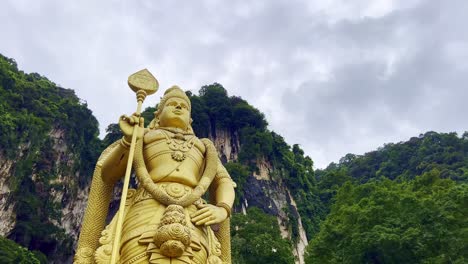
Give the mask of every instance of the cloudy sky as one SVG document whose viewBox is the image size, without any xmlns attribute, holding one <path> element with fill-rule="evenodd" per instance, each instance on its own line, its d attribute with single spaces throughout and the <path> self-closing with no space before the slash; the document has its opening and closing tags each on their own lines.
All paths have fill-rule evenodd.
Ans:
<svg viewBox="0 0 468 264">
<path fill-rule="evenodd" d="M 190 1 L 63 1 L 10 0 L 0 2 L 0 53 L 15 59 L 24 72 L 38 72 L 65 88 L 72 88 L 88 105 L 99 120 L 102 133 L 109 123 L 115 122 L 121 114 L 134 112 L 136 105 L 133 94 L 126 84 L 127 75 L 146 67 L 158 78 L 162 91 L 175 83 L 196 93 L 202 85 L 219 82 L 233 95 L 240 96 L 265 113 L 271 129 L 284 136 L 289 144 L 298 143 L 315 162 L 315 167 L 322 168 L 348 153 L 362 154 L 390 142 L 402 141 L 430 130 L 441 132 L 455 131 L 461 133 L 468 128 L 468 0 L 431 1 L 395 0 L 288 0 L 222 1 L 218 0 Z M 155 105 L 161 94 L 147 98 L 146 106 Z"/>
</svg>

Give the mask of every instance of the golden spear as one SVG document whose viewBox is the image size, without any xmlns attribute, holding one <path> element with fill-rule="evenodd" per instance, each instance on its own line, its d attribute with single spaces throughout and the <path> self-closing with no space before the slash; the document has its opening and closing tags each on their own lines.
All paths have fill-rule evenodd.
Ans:
<svg viewBox="0 0 468 264">
<path fill-rule="evenodd" d="M 131 142 L 124 181 L 118 214 L 115 235 L 113 243 L 111 259 L 111 264 L 116 264 L 118 259 L 120 244 L 121 234 L 123 223 L 125 204 L 127 196 L 132 165 L 134 155 L 137 136 L 137 129 L 139 129 L 139 123 L 134 123 L 132 138 Z M 136 114 L 138 117 L 141 113 L 142 104 L 148 94 L 149 95 L 154 94 L 158 89 L 159 85 L 157 80 L 147 69 L 143 69 L 129 76 L 128 81 L 129 86 L 136 94 L 137 102 L 138 104 Z"/>
</svg>

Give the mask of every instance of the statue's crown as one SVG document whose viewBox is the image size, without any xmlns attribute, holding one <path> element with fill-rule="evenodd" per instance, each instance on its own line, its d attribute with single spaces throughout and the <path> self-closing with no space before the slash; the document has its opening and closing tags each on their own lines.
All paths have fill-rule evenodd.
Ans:
<svg viewBox="0 0 468 264">
<path fill-rule="evenodd" d="M 174 97 L 182 99 L 187 102 L 188 110 L 191 111 L 191 103 L 189 98 L 185 93 L 180 87 L 174 85 L 165 91 L 164 96 L 162 97 L 155 113 L 155 117 L 150 123 L 148 127 L 148 128 L 153 129 L 159 127 L 159 116 L 161 113 L 165 105 L 167 100 Z M 193 130 L 191 126 L 191 119 L 188 125 L 188 132 L 189 132 L 193 134 Z"/>
<path fill-rule="evenodd" d="M 179 87 L 175 85 L 165 91 L 163 98 L 161 100 L 159 108 L 158 106 L 158 111 L 164 107 L 165 102 L 170 98 L 176 97 L 185 100 L 187 103 L 190 111 L 191 107 L 191 103 L 190 100 L 183 90 Z"/>
</svg>

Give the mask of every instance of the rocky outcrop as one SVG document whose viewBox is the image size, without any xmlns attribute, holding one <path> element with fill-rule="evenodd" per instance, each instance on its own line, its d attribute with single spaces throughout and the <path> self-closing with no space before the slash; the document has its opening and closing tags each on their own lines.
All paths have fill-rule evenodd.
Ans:
<svg viewBox="0 0 468 264">
<path fill-rule="evenodd" d="M 65 140 L 64 130 L 59 129 L 54 129 L 48 134 L 53 141 L 53 145 L 52 148 L 55 153 L 54 167 L 57 173 L 55 179 L 51 180 L 51 184 L 59 188 L 51 188 L 50 195 L 54 202 L 61 204 L 62 208 L 60 221 L 50 220 L 56 225 L 64 229 L 66 234 L 70 235 L 73 239 L 73 241 L 77 241 L 79 230 L 86 204 L 89 191 L 88 188 L 80 189 L 77 181 L 80 172 L 72 173 L 74 172 L 68 169 L 73 167 L 76 159 L 70 151 Z"/>
<path fill-rule="evenodd" d="M 216 147 L 219 154 L 222 162 L 225 163 L 229 161 L 237 160 L 240 147 L 239 137 L 237 132 L 233 132 L 226 130 L 216 129 L 216 133 L 213 134 L 216 135 L 211 138 L 213 142 Z"/>
<path fill-rule="evenodd" d="M 35 186 L 35 190 L 40 197 L 47 200 L 52 204 L 56 204 L 58 209 L 49 215 L 49 222 L 64 230 L 65 234 L 69 236 L 71 241 L 76 243 L 88 195 L 88 186 L 80 188 L 78 182 L 80 171 L 74 172 L 75 164 L 77 159 L 71 151 L 68 144 L 65 140 L 65 132 L 61 129 L 53 129 L 48 133 L 48 137 L 44 138 L 41 144 L 47 141 L 52 142 L 50 149 L 46 148 L 42 148 L 37 152 L 32 151 L 29 144 L 21 144 L 14 159 L 8 159 L 4 156 L 0 154 L 0 235 L 5 237 L 9 236 L 16 224 L 15 200 L 12 195 L 14 184 L 19 184 L 19 178 L 29 177 Z M 27 175 L 19 175 L 15 176 L 15 172 L 19 163 L 24 159 L 34 153 L 37 157 L 31 165 L 31 174 Z M 44 182 L 44 172 L 48 173 L 47 178 L 48 183 Z M 56 260 L 62 264 L 64 259 Z"/>
<path fill-rule="evenodd" d="M 296 257 L 298 261 L 297 262 L 301 264 L 305 263 L 304 260 L 304 255 L 306 246 L 307 248 L 308 242 L 305 230 L 302 224 L 302 220 L 301 217 L 298 212 L 297 205 L 293 198 L 288 189 L 288 194 L 290 202 L 291 208 L 292 206 L 297 214 L 298 233 L 297 242 L 294 249 L 293 253 Z M 286 234 L 288 235 L 283 237 L 289 237 L 292 235 L 288 234 Z"/>
<path fill-rule="evenodd" d="M 14 164 L 13 160 L 7 160 L 4 156 L 0 155 L 0 236 L 5 236 L 11 231 L 15 224 L 14 202 L 10 198 L 10 191 L 9 180 L 12 175 L 13 166 Z"/>
<path fill-rule="evenodd" d="M 282 183 L 280 179 L 276 180 L 271 177 L 275 169 L 268 160 L 264 158 L 259 158 L 256 163 L 258 170 L 251 175 L 247 180 L 244 187 L 244 193 L 239 207 L 234 209 L 238 212 L 246 214 L 246 209 L 250 206 L 254 206 L 260 208 L 268 214 L 276 216 L 283 238 L 289 239 L 296 241 L 293 252 L 296 257 L 296 263 L 304 264 L 304 260 L 303 255 L 308 242 L 296 204 L 287 187 Z M 216 137 L 212 139 L 219 153 L 221 159 L 224 163 L 230 161 L 236 161 L 240 150 L 240 143 L 237 134 L 224 130 L 217 129 L 215 133 Z M 292 225 L 291 221 L 297 221 L 294 226 L 298 228 L 297 237 L 293 238 Z"/>
<path fill-rule="evenodd" d="M 16 214 L 14 210 L 15 202 L 11 195 L 11 186 L 15 172 L 15 165 L 17 161 L 23 158 L 29 149 L 30 145 L 29 143 L 27 144 L 23 144 L 19 146 L 16 153 L 15 158 L 9 160 L 5 155 L 0 154 L 0 236 L 7 236 L 14 227 L 15 225 Z"/>
<path fill-rule="evenodd" d="M 277 217 L 278 222 L 283 238 L 290 239 L 297 242 L 295 243 L 293 252 L 296 257 L 296 263 L 304 263 L 303 254 L 308 243 L 304 228 L 303 229 L 301 218 L 298 212 L 296 204 L 287 188 L 280 182 L 269 179 L 259 179 L 253 175 L 248 178 L 244 188 L 245 188 L 242 206 L 238 211 L 245 213 L 247 208 L 250 206 L 254 206 L 260 208 L 265 212 L 269 214 Z M 292 224 L 290 221 L 297 221 L 298 231 L 298 237 L 294 238 L 291 230 Z"/>
<path fill-rule="evenodd" d="M 257 180 L 271 180 L 271 179 L 270 175 L 273 169 L 270 163 L 264 158 L 259 158 L 261 159 L 257 159 L 256 165 L 257 164 L 258 171 L 254 172 L 253 175 Z"/>
</svg>

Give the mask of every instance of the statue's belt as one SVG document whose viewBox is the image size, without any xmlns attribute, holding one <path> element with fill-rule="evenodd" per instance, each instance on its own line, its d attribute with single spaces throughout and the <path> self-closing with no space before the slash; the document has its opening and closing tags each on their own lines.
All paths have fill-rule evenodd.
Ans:
<svg viewBox="0 0 468 264">
<path fill-rule="evenodd" d="M 183 184 L 172 182 L 158 182 L 160 183 L 156 183 L 157 188 L 158 188 L 166 194 L 171 197 L 175 199 L 182 198 L 193 191 L 193 188 L 189 186 Z M 154 199 L 152 195 L 144 188 L 140 186 L 137 190 L 133 199 L 133 204 L 137 203 L 144 200 L 150 199 Z"/>
</svg>

